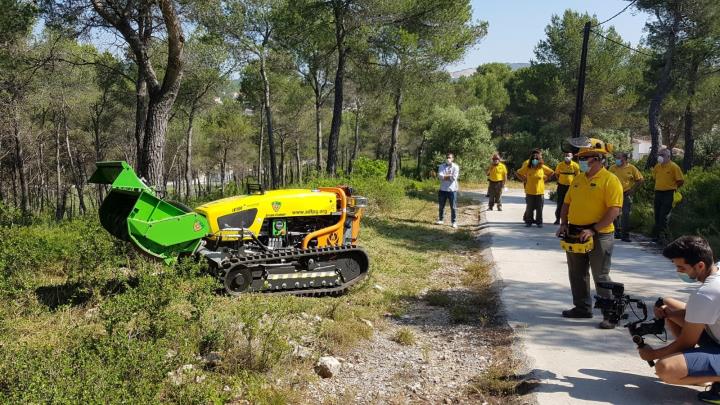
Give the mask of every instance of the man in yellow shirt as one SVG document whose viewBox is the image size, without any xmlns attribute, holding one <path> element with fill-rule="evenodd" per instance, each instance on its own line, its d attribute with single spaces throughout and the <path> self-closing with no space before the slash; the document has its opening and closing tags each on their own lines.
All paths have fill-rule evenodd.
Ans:
<svg viewBox="0 0 720 405">
<path fill-rule="evenodd" d="M 507 167 L 500 161 L 500 157 L 498 153 L 493 153 L 491 165 L 487 172 L 489 182 L 488 193 L 489 200 L 488 205 L 488 210 L 493 210 L 494 205 L 497 204 L 498 211 L 502 211 L 502 203 L 501 199 L 504 186 L 507 179 Z"/>
<path fill-rule="evenodd" d="M 605 156 L 611 152 L 610 147 L 600 140 L 589 138 L 585 147 L 580 147 L 578 155 L 582 173 L 576 176 L 565 198 L 561 212 L 561 224 L 556 234 L 560 237 L 567 234 L 579 235 L 581 242 L 593 238 L 594 248 L 588 253 L 576 253 L 566 252 L 570 283 L 574 307 L 561 313 L 565 318 L 592 318 L 592 304 L 589 280 L 589 269 L 591 269 L 598 295 L 610 298 L 610 290 L 599 288 L 597 283 L 611 281 L 609 274 L 614 241 L 613 233 L 614 229 L 613 222 L 619 213 L 622 206 L 623 193 L 621 184 L 617 177 L 604 168 Z M 616 325 L 604 315 L 604 319 L 598 326 L 603 329 L 613 329 Z"/>
<path fill-rule="evenodd" d="M 555 214 L 556 219 L 554 223 L 556 225 L 560 223 L 560 216 L 561 210 L 565 196 L 575 176 L 579 174 L 580 170 L 579 165 L 572 160 L 574 154 L 570 153 L 566 153 L 564 156 L 564 160 L 557 164 L 555 171 L 555 175 L 557 178 L 558 184 L 556 193 L 557 203 Z"/>
<path fill-rule="evenodd" d="M 672 208 L 674 194 L 677 189 L 684 184 L 684 179 L 683 174 L 679 166 L 671 161 L 671 155 L 669 149 L 662 149 L 658 154 L 658 162 L 653 169 L 653 174 L 655 181 L 654 212 L 655 222 L 652 233 L 652 236 L 657 239 L 665 231 L 668 226 L 669 218 Z"/>
<path fill-rule="evenodd" d="M 531 227 L 534 222 L 539 228 L 543 228 L 544 184 L 553 174 L 553 170 L 544 164 L 542 154 L 539 150 L 533 150 L 526 164 L 524 163 L 522 167 L 516 173 L 523 181 L 525 185 L 526 199 L 526 208 L 523 219 L 527 227 Z"/>
<path fill-rule="evenodd" d="M 632 197 L 635 192 L 644 181 L 643 175 L 635 166 L 628 162 L 628 155 L 624 152 L 619 152 L 615 154 L 615 165 L 610 167 L 610 171 L 618 177 L 623 187 L 623 199 L 622 214 L 615 220 L 615 239 L 621 239 L 625 242 L 632 242 L 629 235 L 630 223 L 630 216 L 633 202 Z"/>
</svg>

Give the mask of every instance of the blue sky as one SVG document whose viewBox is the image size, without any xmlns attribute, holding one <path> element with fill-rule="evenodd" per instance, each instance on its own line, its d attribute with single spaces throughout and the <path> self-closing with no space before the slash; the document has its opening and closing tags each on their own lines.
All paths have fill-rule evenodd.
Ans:
<svg viewBox="0 0 720 405">
<path fill-rule="evenodd" d="M 472 0 L 473 14 L 475 20 L 483 20 L 489 23 L 488 34 L 480 43 L 467 53 L 463 61 L 448 67 L 449 72 L 474 67 L 487 62 L 528 62 L 534 58 L 533 50 L 540 39 L 544 38 L 544 31 L 553 14 L 561 14 L 568 8 L 582 12 L 593 14 L 601 21 L 611 17 L 627 5 L 629 1 L 621 0 Z M 614 26 L 623 39 L 637 45 L 643 35 L 643 30 L 647 15 L 640 13 L 632 7 L 607 24 Z"/>
</svg>

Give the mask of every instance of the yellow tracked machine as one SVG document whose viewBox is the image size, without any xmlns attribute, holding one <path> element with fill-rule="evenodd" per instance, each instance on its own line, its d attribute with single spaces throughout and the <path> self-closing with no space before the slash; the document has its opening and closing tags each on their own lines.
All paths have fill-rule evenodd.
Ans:
<svg viewBox="0 0 720 405">
<path fill-rule="evenodd" d="M 97 169 L 90 179 L 89 183 L 110 184 L 110 190 L 99 210 L 101 225 L 115 237 L 132 243 L 144 253 L 172 264 L 179 256 L 190 255 L 205 259 L 228 293 L 234 295 L 246 292 L 280 293 L 302 295 L 324 295 L 341 293 L 367 276 L 369 262 L 367 254 L 356 245 L 362 216 L 368 201 L 363 197 L 353 195 L 352 188 L 344 186 L 313 189 L 293 189 L 265 191 L 258 185 L 249 185 L 246 195 L 226 198 L 201 205 L 193 210 L 181 204 L 161 199 L 140 179 L 125 161 L 97 162 Z"/>
</svg>

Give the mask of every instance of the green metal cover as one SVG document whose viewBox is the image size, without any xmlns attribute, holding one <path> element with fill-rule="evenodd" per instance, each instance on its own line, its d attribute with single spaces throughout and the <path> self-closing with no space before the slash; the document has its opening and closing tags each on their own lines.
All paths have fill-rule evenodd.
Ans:
<svg viewBox="0 0 720 405">
<path fill-rule="evenodd" d="M 110 162 L 97 162 L 97 169 L 87 182 L 101 184 L 111 184 L 111 190 L 99 209 L 100 222 L 106 230 L 119 239 L 134 243 L 141 251 L 170 263 L 174 262 L 180 254 L 193 254 L 202 240 L 209 232 L 210 228 L 206 218 L 198 213 L 186 210 L 156 196 L 154 191 L 138 178 L 132 168 L 124 161 L 114 161 Z"/>
</svg>

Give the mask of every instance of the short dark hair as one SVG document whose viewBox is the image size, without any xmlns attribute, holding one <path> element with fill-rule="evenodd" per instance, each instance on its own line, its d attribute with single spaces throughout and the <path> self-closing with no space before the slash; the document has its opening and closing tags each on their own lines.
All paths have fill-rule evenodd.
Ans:
<svg viewBox="0 0 720 405">
<path fill-rule="evenodd" d="M 620 156 L 624 159 L 628 159 L 629 156 L 627 152 L 621 151 L 619 151 L 615 154 Z"/>
<path fill-rule="evenodd" d="M 450 152 L 447 152 L 446 154 L 446 158 L 448 156 L 450 156 L 454 158 L 454 153 Z"/>
<path fill-rule="evenodd" d="M 708 268 L 712 267 L 714 260 L 714 256 L 711 248 L 707 240 L 699 236 L 691 236 L 687 235 L 680 237 L 666 246 L 663 251 L 663 256 L 669 259 L 683 258 L 687 264 L 693 266 L 702 261 Z"/>
</svg>

